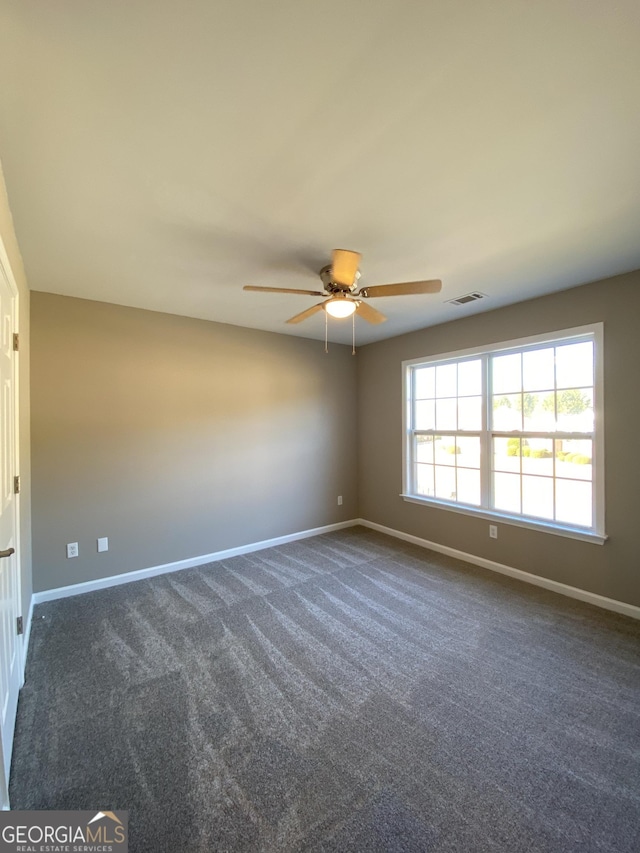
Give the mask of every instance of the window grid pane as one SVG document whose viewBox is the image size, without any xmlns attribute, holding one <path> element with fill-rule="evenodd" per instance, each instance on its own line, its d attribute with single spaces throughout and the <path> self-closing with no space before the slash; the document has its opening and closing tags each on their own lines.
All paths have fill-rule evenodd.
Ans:
<svg viewBox="0 0 640 853">
<path fill-rule="evenodd" d="M 561 340 L 503 353 L 489 352 L 481 356 L 414 367 L 411 381 L 414 437 L 410 445 L 413 487 L 416 494 L 563 526 L 594 529 L 594 451 L 595 339 Z"/>
<path fill-rule="evenodd" d="M 526 350 L 518 361 L 518 354 L 489 356 L 493 382 L 492 408 L 492 508 L 512 514 L 559 523 L 591 527 L 593 522 L 592 498 L 593 396 L 593 341 Z M 573 438 L 552 440 L 554 432 L 568 434 Z M 521 390 L 515 394 L 519 381 L 517 369 L 521 370 Z M 573 481 L 585 481 L 583 486 L 571 486 Z M 519 497 L 516 488 L 516 474 L 519 480 Z M 498 431 L 512 435 L 497 436 Z"/>
<path fill-rule="evenodd" d="M 553 435 L 543 436 L 493 436 L 492 469 L 493 495 L 492 508 L 512 514 L 559 523 L 592 527 L 592 438 L 554 439 Z M 514 480 L 508 479 L 507 474 L 511 477 L 517 477 L 520 482 L 520 498 L 516 499 Z M 576 502 L 575 507 L 571 507 L 569 495 L 574 495 Z M 585 485 L 574 488 L 571 483 L 580 481 Z M 558 495 L 562 496 L 562 502 L 558 505 Z"/>
</svg>

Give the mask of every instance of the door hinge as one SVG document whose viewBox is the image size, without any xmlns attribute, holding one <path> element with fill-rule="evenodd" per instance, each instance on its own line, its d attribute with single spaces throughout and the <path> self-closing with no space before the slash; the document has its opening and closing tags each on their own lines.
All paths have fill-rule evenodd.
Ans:
<svg viewBox="0 0 640 853">
<path fill-rule="evenodd" d="M 17 617 L 17 633 L 18 635 L 22 635 L 24 633 L 23 618 L 24 617 L 21 616 Z"/>
<path fill-rule="evenodd" d="M 15 351 L 19 351 L 19 334 L 14 332 L 13 337 L 13 350 Z"/>
<path fill-rule="evenodd" d="M 20 492 L 20 477 L 21 476 L 18 475 L 14 476 L 14 494 L 19 494 Z"/>
</svg>

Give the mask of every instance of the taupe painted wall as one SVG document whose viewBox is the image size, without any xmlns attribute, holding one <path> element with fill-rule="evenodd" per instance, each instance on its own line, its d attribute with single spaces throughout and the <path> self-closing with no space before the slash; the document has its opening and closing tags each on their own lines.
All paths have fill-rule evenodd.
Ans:
<svg viewBox="0 0 640 853">
<path fill-rule="evenodd" d="M 640 402 L 640 275 L 639 271 L 366 346 L 358 352 L 359 415 L 359 472 L 360 516 L 374 522 L 513 567 L 632 604 L 640 605 Z M 606 527 L 610 540 L 602 546 L 499 523 L 499 540 L 488 539 L 488 521 L 403 501 L 399 496 L 402 489 L 401 361 L 582 325 L 604 321 L 606 509 Z"/>
<path fill-rule="evenodd" d="M 640 271 L 464 319 L 361 348 L 354 359 L 346 347 L 332 346 L 327 357 L 318 342 L 40 293 L 32 293 L 33 533 L 34 589 L 38 591 L 178 560 L 359 516 L 414 535 L 619 600 L 640 606 L 640 548 L 638 544 L 640 477 L 638 454 L 640 334 Z M 401 501 L 401 361 L 599 321 L 605 323 L 606 526 L 610 539 L 603 547 L 500 523 L 498 540 L 488 539 L 488 521 Z M 80 558 L 66 560 L 65 543 L 80 542 Z M 111 550 L 97 555 L 95 539 L 108 535 Z M 335 503 L 338 493 L 345 497 L 342 508 Z"/>
<path fill-rule="evenodd" d="M 333 345 L 327 356 L 319 342 L 107 304 L 34 292 L 32 298 L 33 581 L 38 591 L 176 561 L 353 518 L 357 515 L 356 364 L 349 347 Z M 67 560 L 65 544 L 79 541 L 80 557 Z M 98 555 L 95 539 L 109 536 L 109 552 Z"/>
<path fill-rule="evenodd" d="M 18 287 L 19 297 L 19 333 L 21 341 L 18 372 L 19 394 L 19 471 L 21 479 L 21 493 L 19 497 L 20 530 L 19 557 L 21 576 L 22 612 L 26 621 L 31 599 L 32 585 L 31 497 L 30 450 L 30 366 L 29 362 L 30 314 L 30 296 L 22 259 L 16 237 L 4 181 L 4 177 L 0 165 L 0 235 L 11 265 L 11 271 Z"/>
</svg>

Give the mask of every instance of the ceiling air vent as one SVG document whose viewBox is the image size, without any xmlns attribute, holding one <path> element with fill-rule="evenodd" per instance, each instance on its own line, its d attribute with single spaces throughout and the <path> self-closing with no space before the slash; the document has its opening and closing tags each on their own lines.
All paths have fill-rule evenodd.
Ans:
<svg viewBox="0 0 640 853">
<path fill-rule="evenodd" d="M 483 293 L 479 292 L 472 292 L 467 294 L 460 297 L 449 300 L 446 300 L 450 303 L 456 305 L 464 305 L 487 297 L 487 295 Z"/>
</svg>

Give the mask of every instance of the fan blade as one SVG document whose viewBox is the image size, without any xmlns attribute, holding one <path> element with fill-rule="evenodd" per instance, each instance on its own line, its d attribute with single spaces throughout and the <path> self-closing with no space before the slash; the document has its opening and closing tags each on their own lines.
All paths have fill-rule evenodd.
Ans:
<svg viewBox="0 0 640 853">
<path fill-rule="evenodd" d="M 325 293 L 321 291 L 317 291 L 297 289 L 280 288 L 274 287 L 250 286 L 244 286 L 243 291 L 260 292 L 267 292 L 278 293 L 295 294 L 321 296 L 325 296 Z"/>
<path fill-rule="evenodd" d="M 290 324 L 295 324 L 303 321 L 310 317 L 322 309 L 324 305 L 324 302 L 317 304 L 306 310 L 290 318 L 286 322 Z"/>
<path fill-rule="evenodd" d="M 361 258 L 361 254 L 353 251 L 340 249 L 333 250 L 332 269 L 332 277 L 335 282 L 339 284 L 350 288 L 353 284 L 355 280 Z"/>
<path fill-rule="evenodd" d="M 364 288 L 359 291 L 358 296 L 362 296 L 366 298 L 376 297 L 406 295 L 423 294 L 431 294 L 440 292 L 443 283 L 439 280 L 410 282 L 373 286 Z"/>
<path fill-rule="evenodd" d="M 357 314 L 370 323 L 374 324 L 378 324 L 386 321 L 387 318 L 383 314 L 364 302 L 359 302 L 356 311 Z"/>
</svg>

